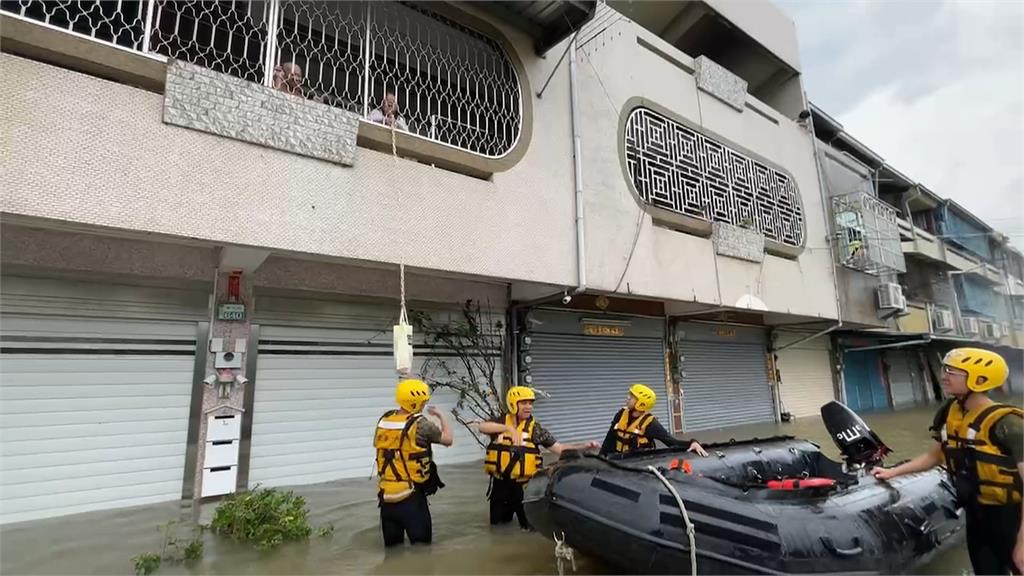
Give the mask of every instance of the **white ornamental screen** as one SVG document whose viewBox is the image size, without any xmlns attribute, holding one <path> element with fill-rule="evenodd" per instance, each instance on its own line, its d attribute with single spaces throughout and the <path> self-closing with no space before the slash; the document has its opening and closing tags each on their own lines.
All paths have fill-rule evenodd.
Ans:
<svg viewBox="0 0 1024 576">
<path fill-rule="evenodd" d="M 647 108 L 638 108 L 632 111 L 626 123 L 625 136 L 625 151 L 627 170 L 637 193 L 645 203 L 675 213 L 710 222 L 722 222 L 759 231 L 768 240 L 790 247 L 803 247 L 805 237 L 803 209 L 795 183 L 789 175 L 751 158 L 717 141 Z"/>
</svg>

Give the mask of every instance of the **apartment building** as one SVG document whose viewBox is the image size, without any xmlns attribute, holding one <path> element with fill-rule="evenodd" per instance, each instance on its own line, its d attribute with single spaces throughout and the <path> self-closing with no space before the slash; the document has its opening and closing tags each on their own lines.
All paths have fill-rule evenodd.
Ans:
<svg viewBox="0 0 1024 576">
<path fill-rule="evenodd" d="M 963 208 L 903 174 L 844 130 L 840 123 L 812 105 L 812 114 L 826 189 L 833 199 L 831 216 L 839 268 L 842 323 L 834 332 L 833 346 L 839 371 L 838 397 L 857 410 L 877 410 L 931 403 L 940 399 L 940 357 L 954 346 L 981 346 L 1004 354 L 1011 366 L 1010 390 L 1020 391 L 1024 383 L 1024 360 L 1021 353 L 1024 337 L 1020 332 L 1021 255 L 1006 237 Z"/>
<path fill-rule="evenodd" d="M 783 409 L 807 414 L 836 396 L 831 339 L 843 308 L 837 284 L 843 285 L 830 226 L 834 201 L 820 182 L 793 25 L 770 3 L 694 2 L 339 2 L 288 0 L 216 2 L 155 0 L 139 3 L 25 1 L 0 5 L 3 147 L 0 303 L 4 445 L 0 521 L 11 522 L 169 500 L 213 497 L 248 488 L 365 477 L 373 455 L 365 433 L 391 404 L 395 378 L 390 332 L 402 300 L 442 318 L 472 298 L 508 327 L 503 384 L 530 384 L 546 392 L 536 415 L 563 440 L 590 439 L 602 434 L 630 382 L 644 381 L 659 391 L 658 415 L 675 431 L 778 420 Z M 441 464 L 478 459 L 481 452 L 460 428 L 454 448 L 437 453 Z M 451 407 L 457 398 L 440 392 L 437 403 Z M 238 376 L 220 383 L 224 369 Z"/>
</svg>

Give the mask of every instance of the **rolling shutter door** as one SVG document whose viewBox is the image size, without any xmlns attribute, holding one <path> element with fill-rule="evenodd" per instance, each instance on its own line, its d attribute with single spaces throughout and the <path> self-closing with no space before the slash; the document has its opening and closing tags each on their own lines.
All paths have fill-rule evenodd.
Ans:
<svg viewBox="0 0 1024 576">
<path fill-rule="evenodd" d="M 2 522 L 9 522 L 173 500 L 181 498 L 196 343 L 196 324 L 170 322 L 62 317 L 26 317 L 5 314 L 2 321 L 3 352 L 0 367 L 0 413 L 2 420 Z"/>
<path fill-rule="evenodd" d="M 835 399 L 828 337 L 820 337 L 782 350 L 777 353 L 781 384 L 780 391 L 784 410 L 796 417 L 809 417 L 820 416 L 821 406 Z M 784 345 L 786 340 L 781 340 L 779 346 Z M 790 341 L 800 338 L 790 336 Z"/>
<path fill-rule="evenodd" d="M 207 319 L 208 294 L 203 288 L 142 286 L 53 277 L 4 276 L 0 304 L 0 424 L 3 440 L 0 450 L 0 522 L 12 522 L 181 499 L 198 328 L 197 322 Z"/>
<path fill-rule="evenodd" d="M 766 371 L 764 346 L 757 344 L 685 341 L 679 346 L 685 358 L 683 365 L 685 374 L 683 378 L 684 428 L 688 431 L 773 421 L 775 417 L 771 391 Z"/>
<path fill-rule="evenodd" d="M 392 352 L 391 327 L 382 322 L 379 327 L 327 328 L 288 326 L 261 326 L 254 403 L 249 485 L 275 486 L 309 484 L 347 478 L 366 478 L 371 474 L 375 453 L 372 445 L 373 431 L 379 417 L 396 406 L 394 394 L 397 380 Z M 482 450 L 463 426 L 457 423 L 447 411 L 454 406 L 457 398 L 451 391 L 436 391 L 430 403 L 444 410 L 456 437 L 452 447 L 434 446 L 435 460 L 440 464 L 471 461 L 482 458 Z M 413 373 L 418 374 L 423 358 L 418 349 Z"/>
<path fill-rule="evenodd" d="M 658 393 L 658 401 L 653 412 L 666 428 L 670 427 L 668 405 L 664 391 L 664 347 L 662 338 L 634 337 L 602 337 L 568 334 L 536 333 L 533 337 L 530 354 L 533 360 L 531 370 L 534 380 L 532 386 L 551 396 L 538 398 L 534 410 L 537 419 L 560 441 L 603 440 L 615 412 L 624 405 L 628 387 L 633 383 L 645 383 Z"/>
</svg>

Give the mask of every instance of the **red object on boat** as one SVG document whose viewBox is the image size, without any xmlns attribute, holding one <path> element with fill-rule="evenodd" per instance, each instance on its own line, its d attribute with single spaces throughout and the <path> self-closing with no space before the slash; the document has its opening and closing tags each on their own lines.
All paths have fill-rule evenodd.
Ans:
<svg viewBox="0 0 1024 576">
<path fill-rule="evenodd" d="M 812 488 L 819 488 L 832 487 L 836 485 L 836 481 L 830 478 L 812 477 L 807 478 L 793 478 L 778 480 L 771 480 L 767 482 L 767 488 L 775 490 L 794 490 Z"/>
</svg>

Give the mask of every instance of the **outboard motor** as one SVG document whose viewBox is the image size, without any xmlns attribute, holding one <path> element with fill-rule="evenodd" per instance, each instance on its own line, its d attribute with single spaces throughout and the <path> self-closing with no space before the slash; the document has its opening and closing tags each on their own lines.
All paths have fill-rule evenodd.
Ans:
<svg viewBox="0 0 1024 576">
<path fill-rule="evenodd" d="M 844 405 L 836 401 L 832 401 L 821 407 L 820 412 L 826 427 L 843 456 L 844 461 L 848 468 L 857 468 L 876 465 L 880 463 L 886 455 L 892 452 L 858 415 Z"/>
</svg>

